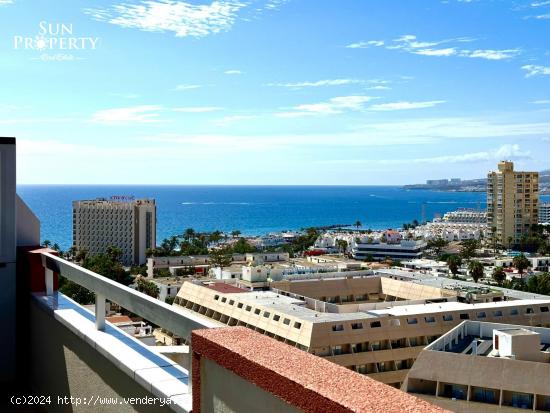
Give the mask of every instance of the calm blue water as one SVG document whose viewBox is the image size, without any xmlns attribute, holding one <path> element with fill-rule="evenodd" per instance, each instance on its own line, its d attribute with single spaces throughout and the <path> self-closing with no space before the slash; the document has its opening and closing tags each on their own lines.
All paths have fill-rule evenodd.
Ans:
<svg viewBox="0 0 550 413">
<path fill-rule="evenodd" d="M 56 242 L 64 249 L 70 247 L 72 240 L 72 201 L 117 195 L 130 195 L 153 198 L 157 201 L 157 237 L 159 241 L 168 236 L 182 233 L 185 228 L 191 227 L 199 231 L 219 230 L 224 231 L 239 230 L 247 236 L 275 231 L 298 229 L 305 227 L 338 224 L 352 224 L 359 219 L 366 228 L 380 229 L 400 227 L 403 223 L 422 218 L 422 204 L 425 203 L 426 219 L 432 219 L 436 213 L 442 214 L 460 207 L 475 208 L 485 206 L 485 193 L 449 193 L 429 191 L 406 191 L 399 187 L 291 186 L 124 186 L 22 185 L 17 187 L 19 194 L 38 216 L 42 225 L 42 238 Z"/>
</svg>

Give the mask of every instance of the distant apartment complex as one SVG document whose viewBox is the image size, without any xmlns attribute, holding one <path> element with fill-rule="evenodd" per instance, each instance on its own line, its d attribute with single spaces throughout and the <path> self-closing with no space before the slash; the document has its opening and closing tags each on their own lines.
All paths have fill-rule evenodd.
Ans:
<svg viewBox="0 0 550 413">
<path fill-rule="evenodd" d="M 539 214 L 538 219 L 540 224 L 550 224 L 550 203 L 541 203 L 543 204 L 539 204 L 538 213 Z"/>
<path fill-rule="evenodd" d="M 407 260 L 421 258 L 423 252 L 427 246 L 426 242 L 422 240 L 401 240 L 400 242 L 390 243 L 388 238 L 388 243 L 380 242 L 376 240 L 365 239 L 353 245 L 352 250 L 353 259 L 364 260 L 370 259 L 379 261 L 388 258 L 395 260 Z"/>
<path fill-rule="evenodd" d="M 487 190 L 487 201 L 488 227 L 496 229 L 496 238 L 503 245 L 508 246 L 519 243 L 522 236 L 527 234 L 532 224 L 538 224 L 538 200 L 539 196 L 538 179 L 538 172 L 524 172 L 514 171 L 512 162 L 504 161 L 498 163 L 498 170 L 488 173 Z"/>
<path fill-rule="evenodd" d="M 442 221 L 450 223 L 469 224 L 487 224 L 487 211 L 479 211 L 471 209 L 458 209 L 458 210 L 445 213 L 442 219 Z"/>
<path fill-rule="evenodd" d="M 477 320 L 550 326 L 550 300 L 525 299 L 502 301 L 511 298 L 503 295 L 502 291 L 470 288 L 462 289 L 442 288 L 377 276 L 357 277 L 343 275 L 339 278 L 320 278 L 312 280 L 270 282 L 270 290 L 257 291 L 244 288 L 238 281 L 232 284 L 215 281 L 184 282 L 173 304 L 228 326 L 244 326 L 383 382 L 399 388 L 421 350 L 464 320 Z"/>
<path fill-rule="evenodd" d="M 452 178 L 450 179 L 444 179 L 428 180 L 426 181 L 426 185 L 433 186 L 449 186 L 460 185 L 462 181 L 461 180 L 460 178 Z"/>
<path fill-rule="evenodd" d="M 507 408 L 526 409 L 534 411 L 550 411 L 550 329 L 538 327 L 471 321 L 465 321 L 425 348 L 419 355 L 401 389 L 453 411 L 487 412 L 498 406 Z M 540 307 L 542 311 L 549 312 L 549 306 Z"/>
<path fill-rule="evenodd" d="M 144 199 L 136 200 L 130 197 L 113 197 L 109 200 L 102 198 L 91 200 L 73 201 L 73 246 L 78 249 L 85 249 L 90 255 L 104 253 L 109 246 L 114 246 L 119 248 L 123 251 L 122 260 L 125 265 L 142 264 L 146 261 L 146 249 L 156 247 L 156 206 L 154 200 Z"/>
</svg>

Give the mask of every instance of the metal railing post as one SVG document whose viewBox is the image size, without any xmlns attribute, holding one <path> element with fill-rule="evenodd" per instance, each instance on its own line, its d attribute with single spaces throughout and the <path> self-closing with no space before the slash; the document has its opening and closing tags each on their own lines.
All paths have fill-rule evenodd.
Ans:
<svg viewBox="0 0 550 413">
<path fill-rule="evenodd" d="M 105 296 L 96 293 L 95 302 L 95 315 L 96 319 L 95 323 L 96 325 L 96 329 L 99 330 L 103 331 L 105 328 L 105 304 L 106 299 Z"/>
<path fill-rule="evenodd" d="M 45 269 L 45 279 L 46 295 L 48 296 L 52 296 L 54 287 L 53 285 L 54 283 L 54 275 L 53 271 L 47 268 L 43 268 Z"/>
</svg>

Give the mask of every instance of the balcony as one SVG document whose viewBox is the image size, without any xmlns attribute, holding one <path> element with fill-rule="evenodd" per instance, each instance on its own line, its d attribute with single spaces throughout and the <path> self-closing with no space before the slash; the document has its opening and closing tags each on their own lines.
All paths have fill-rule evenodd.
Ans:
<svg viewBox="0 0 550 413">
<path fill-rule="evenodd" d="M 0 272 L 3 282 L 0 292 L 0 307 L 3 317 L 2 357 L 0 361 L 0 382 L 7 398 L 1 398 L 0 411 L 103 412 L 299 412 L 404 412 L 445 412 L 441 408 L 301 350 L 242 327 L 214 328 L 217 323 L 199 315 L 171 306 L 56 256 L 54 251 L 39 247 L 40 229 L 38 220 L 15 193 L 15 139 L 0 139 L 0 174 L 3 178 L 0 187 Z M 188 346 L 183 361 L 172 361 L 167 347 L 147 345 L 105 320 L 106 301 L 115 303 L 150 322 L 183 338 Z M 59 277 L 65 277 L 95 294 L 95 309 L 91 311 L 57 291 Z M 22 402 L 35 401 L 34 407 Z M 38 400 L 40 409 L 34 409 Z"/>
</svg>

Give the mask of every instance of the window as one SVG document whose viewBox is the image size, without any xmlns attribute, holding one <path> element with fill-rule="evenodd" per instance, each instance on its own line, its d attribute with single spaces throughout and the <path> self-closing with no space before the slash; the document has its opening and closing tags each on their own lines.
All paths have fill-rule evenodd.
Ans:
<svg viewBox="0 0 550 413">
<path fill-rule="evenodd" d="M 221 300 L 222 303 L 225 303 L 227 301 L 226 297 L 223 297 Z"/>
<path fill-rule="evenodd" d="M 466 320 L 470 318 L 468 313 L 461 313 L 460 315 L 460 319 L 462 320 Z"/>
<path fill-rule="evenodd" d="M 381 327 L 381 322 L 379 321 L 373 321 L 375 322 L 371 322 L 370 325 L 371 328 L 376 328 Z"/>
<path fill-rule="evenodd" d="M 254 313 L 257 315 L 259 315 L 261 311 L 260 309 L 255 309 Z"/>
<path fill-rule="evenodd" d="M 334 355 L 338 355 L 342 354 L 342 346 L 334 346 L 333 349 L 333 353 Z"/>
<path fill-rule="evenodd" d="M 418 322 L 417 318 L 407 318 L 407 323 L 410 324 L 417 324 Z"/>
<path fill-rule="evenodd" d="M 510 315 L 513 316 L 518 315 L 518 309 L 516 308 L 514 308 L 510 310 Z"/>
<path fill-rule="evenodd" d="M 215 295 L 214 298 L 215 300 L 219 300 L 219 295 Z"/>
<path fill-rule="evenodd" d="M 263 315 L 265 318 L 269 318 L 270 317 L 270 313 L 268 312 L 264 312 Z"/>
<path fill-rule="evenodd" d="M 238 308 L 242 308 L 243 307 L 243 303 L 238 303 L 237 307 L 238 305 Z"/>
<path fill-rule="evenodd" d="M 275 314 L 273 318 L 274 321 L 279 321 L 280 319 L 280 315 Z"/>
<path fill-rule="evenodd" d="M 526 308 L 526 314 L 533 314 L 534 312 L 533 308 Z"/>
<path fill-rule="evenodd" d="M 352 323 L 352 329 L 357 330 L 357 329 L 361 329 L 363 328 L 363 324 L 361 323 Z"/>
<path fill-rule="evenodd" d="M 332 331 L 343 331 L 343 329 L 344 329 L 342 324 L 336 324 L 338 325 L 333 325 L 332 327 Z"/>
<path fill-rule="evenodd" d="M 501 310 L 497 310 L 493 312 L 494 316 L 497 317 L 502 317 L 503 314 Z"/>
<path fill-rule="evenodd" d="M 486 313 L 484 312 L 478 312 L 477 314 L 477 318 L 479 319 L 486 318 Z"/>
<path fill-rule="evenodd" d="M 301 328 L 301 323 L 299 322 L 295 322 L 294 324 L 294 328 L 299 329 Z"/>
<path fill-rule="evenodd" d="M 250 312 L 252 308 L 250 307 L 252 306 L 246 306 L 245 310 L 249 312 Z"/>
<path fill-rule="evenodd" d="M 283 322 L 285 325 L 289 325 L 290 323 L 290 319 L 286 318 L 283 320 Z"/>
<path fill-rule="evenodd" d="M 449 314 L 445 314 L 444 316 L 443 314 L 443 320 L 446 321 L 453 321 L 453 316 Z"/>
<path fill-rule="evenodd" d="M 426 323 L 434 323 L 435 321 L 435 317 L 433 316 L 428 316 L 424 318 Z"/>
<path fill-rule="evenodd" d="M 545 306 L 541 307 L 540 306 L 540 311 L 543 312 L 547 312 L 549 311 L 549 307 Z"/>
<path fill-rule="evenodd" d="M 229 303 L 229 305 L 234 305 L 235 301 L 234 300 L 230 300 Z"/>
</svg>

